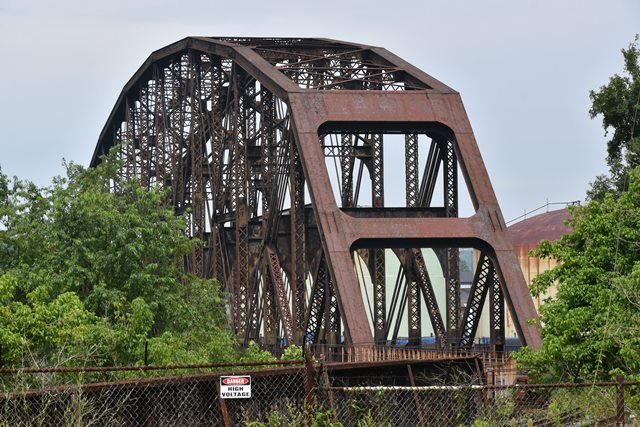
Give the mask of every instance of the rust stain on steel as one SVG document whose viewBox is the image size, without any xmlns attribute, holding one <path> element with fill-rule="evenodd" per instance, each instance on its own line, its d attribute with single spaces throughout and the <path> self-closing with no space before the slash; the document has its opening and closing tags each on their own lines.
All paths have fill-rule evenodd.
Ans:
<svg viewBox="0 0 640 427">
<path fill-rule="evenodd" d="M 451 88 L 382 48 L 326 39 L 289 38 L 188 37 L 153 53 L 125 86 L 102 131 L 91 164 L 99 164 L 100 156 L 116 145 L 123 163 L 121 176 L 169 189 L 176 212 L 187 216 L 190 235 L 206 242 L 187 259 L 188 269 L 201 276 L 218 278 L 229 295 L 230 322 L 242 341 L 259 340 L 272 348 L 295 343 L 324 343 L 337 350 L 339 343 L 399 343 L 401 326 L 409 320 L 412 343 L 420 343 L 424 324 L 420 305 L 426 297 L 429 317 L 436 323 L 439 348 L 469 347 L 474 339 L 461 314 L 459 248 L 473 247 L 491 260 L 492 312 L 491 347 L 500 352 L 505 342 L 502 313 L 507 306 L 523 344 L 537 349 L 541 343 L 538 328 L 527 321 L 538 318 L 515 255 L 492 187 L 459 94 Z M 425 262 L 399 262 L 399 253 L 434 249 L 446 277 L 446 306 L 439 307 Z M 470 218 L 458 218 L 458 187 L 465 184 L 476 212 Z M 405 164 L 391 164 L 390 147 L 396 134 L 404 135 Z M 392 201 L 404 184 L 408 194 L 400 207 Z M 442 185 L 443 201 L 434 200 L 436 185 Z M 429 158 L 420 160 L 421 144 L 427 144 Z M 372 326 L 367 315 L 369 305 L 375 307 Z M 385 170 L 395 176 L 385 183 Z M 389 270 L 395 261 L 397 272 Z"/>
</svg>

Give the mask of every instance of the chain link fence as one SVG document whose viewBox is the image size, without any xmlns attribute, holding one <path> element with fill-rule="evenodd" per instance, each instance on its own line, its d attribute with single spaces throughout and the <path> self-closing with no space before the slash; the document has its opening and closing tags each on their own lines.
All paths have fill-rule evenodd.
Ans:
<svg viewBox="0 0 640 427">
<path fill-rule="evenodd" d="M 324 364 L 299 361 L 210 366 L 195 367 L 165 367 L 129 368 L 125 370 L 94 369 L 0 370 L 0 426 L 302 426 L 477 426 L 565 426 L 634 424 L 639 407 L 638 383 L 622 381 L 590 384 L 496 385 L 481 384 L 478 378 L 462 377 L 452 382 L 430 378 L 432 384 L 416 375 L 417 386 L 384 385 L 384 372 L 389 369 L 389 362 L 370 366 L 379 373 L 369 378 L 340 377 L 340 373 Z M 251 398 L 220 399 L 220 376 L 228 374 L 251 375 Z"/>
<path fill-rule="evenodd" d="M 333 418 L 345 426 L 550 426 L 575 426 L 610 425 L 637 425 L 636 416 L 639 408 L 634 398 L 624 400 L 624 391 L 635 394 L 636 383 L 597 383 L 588 385 L 584 384 L 532 385 L 500 387 L 479 386 L 371 387 L 354 387 L 332 388 L 325 390 L 331 397 Z"/>
<path fill-rule="evenodd" d="M 17 426 L 198 426 L 245 425 L 251 421 L 266 419 L 272 412 L 294 408 L 300 413 L 304 407 L 305 391 L 305 371 L 302 360 L 288 361 L 210 365 L 169 367 L 139 367 L 124 369 L 56 369 L 0 370 L 0 427 Z M 220 399 L 220 376 L 237 374 L 252 375 L 252 397 L 247 399 Z M 157 377 L 159 371 L 172 376 Z"/>
</svg>

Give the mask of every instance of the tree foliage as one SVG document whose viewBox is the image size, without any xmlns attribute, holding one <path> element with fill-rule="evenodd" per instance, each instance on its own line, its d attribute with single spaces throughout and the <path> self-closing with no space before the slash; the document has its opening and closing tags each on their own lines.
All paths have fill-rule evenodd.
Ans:
<svg viewBox="0 0 640 427">
<path fill-rule="evenodd" d="M 607 159 L 611 175 L 598 177 L 588 193 L 590 200 L 585 206 L 572 207 L 569 223 L 574 231 L 554 243 L 543 241 L 532 255 L 557 260 L 560 265 L 539 275 L 532 283 L 532 293 L 537 297 L 555 285 L 557 292 L 553 297 L 546 299 L 540 308 L 540 314 L 543 345 L 541 351 L 533 352 L 525 349 L 518 354 L 518 361 L 543 379 L 552 380 L 589 380 L 607 378 L 621 372 L 634 376 L 640 376 L 640 138 L 637 134 L 640 130 L 640 53 L 637 35 L 634 42 L 622 51 L 624 59 L 624 75 L 613 75 L 608 84 L 590 93 L 592 104 L 590 111 L 591 117 L 601 116 L 605 134 L 610 135 Z"/>
<path fill-rule="evenodd" d="M 622 75 L 615 74 L 608 82 L 596 91 L 590 91 L 590 98 L 593 104 L 589 112 L 591 118 L 601 116 L 605 135 L 611 137 L 607 144 L 607 161 L 610 171 L 610 176 L 604 175 L 597 177 L 587 195 L 591 198 L 602 198 L 606 192 L 621 192 L 625 187 L 628 171 L 640 165 L 640 48 L 638 44 L 639 39 L 637 34 L 635 40 L 626 49 L 622 49 L 624 61 L 624 71 Z"/>
<path fill-rule="evenodd" d="M 175 215 L 167 202 L 167 194 L 156 189 L 146 189 L 134 180 L 122 180 L 115 172 L 120 165 L 110 156 L 96 168 L 87 169 L 75 164 L 67 164 L 67 177 L 55 179 L 50 187 L 40 188 L 32 183 L 0 174 L 0 355 L 6 366 L 95 364 L 102 365 L 126 365 L 143 363 L 145 342 L 148 342 L 149 363 L 182 363 L 228 360 L 237 356 L 233 350 L 234 341 L 227 329 L 224 301 L 217 282 L 193 277 L 184 271 L 184 259 L 198 243 L 185 235 L 185 219 Z M 109 191 L 114 185 L 119 191 Z"/>
<path fill-rule="evenodd" d="M 532 285 L 532 293 L 537 296 L 557 284 L 557 294 L 543 303 L 540 309 L 543 343 L 542 349 L 538 352 L 524 351 L 518 357 L 519 362 L 549 380 L 591 380 L 595 378 L 608 378 L 621 371 L 629 375 L 640 375 L 640 167 L 630 171 L 628 190 L 615 197 L 610 192 L 601 200 L 592 200 L 585 206 L 571 208 L 572 218 L 568 221 L 574 232 L 564 236 L 556 243 L 542 242 L 533 255 L 545 258 L 552 258 L 561 262 L 560 266 L 536 276 Z"/>
</svg>

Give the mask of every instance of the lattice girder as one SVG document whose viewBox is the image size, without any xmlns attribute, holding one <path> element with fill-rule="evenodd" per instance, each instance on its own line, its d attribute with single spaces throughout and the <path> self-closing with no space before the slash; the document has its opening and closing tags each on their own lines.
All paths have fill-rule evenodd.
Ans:
<svg viewBox="0 0 640 427">
<path fill-rule="evenodd" d="M 272 39 L 190 37 L 153 53 L 124 88 L 102 132 L 92 160 L 94 166 L 112 146 L 122 143 L 123 177 L 139 176 L 144 184 L 170 187 L 177 212 L 189 214 L 190 233 L 208 243 L 187 261 L 195 273 L 217 277 L 232 294 L 231 308 L 236 331 L 245 338 L 265 330 L 265 314 L 271 340 L 301 341 L 310 327 L 317 336 L 324 321 L 333 341 L 368 343 L 386 341 L 392 318 L 386 310 L 385 267 L 384 248 L 449 247 L 449 279 L 457 279 L 457 247 L 474 247 L 493 259 L 497 278 L 491 293 L 496 331 L 503 323 L 500 302 L 504 296 L 522 342 L 536 349 L 540 344 L 539 330 L 528 321 L 537 315 L 506 231 L 506 227 L 458 92 L 381 48 L 323 39 Z M 405 134 L 408 163 L 397 170 L 406 171 L 407 206 L 391 211 L 385 204 L 384 162 L 386 133 Z M 414 326 L 419 327 L 419 301 L 427 298 L 432 314 L 447 313 L 447 318 L 436 321 L 439 335 L 443 335 L 441 322 L 447 322 L 447 340 L 457 335 L 459 284 L 451 281 L 447 307 L 438 307 L 433 296 L 411 286 Z M 373 325 L 369 322 L 352 254 L 358 248 L 370 248 L 375 293 Z M 338 151 L 342 188 L 334 195 L 320 139 L 331 132 L 341 134 L 349 146 Z M 459 168 L 476 212 L 470 218 L 458 218 L 457 194 Z M 417 136 L 426 134 L 432 141 L 422 181 L 419 177 Z M 371 181 L 371 207 L 367 210 L 357 204 L 364 164 Z M 443 171 L 445 202 L 441 209 L 432 205 L 438 171 Z M 319 254 L 323 254 L 319 282 L 314 283 Z M 348 137 L 352 135 L 366 135 L 364 144 Z M 409 271 L 409 279 L 415 282 L 417 271 Z"/>
</svg>

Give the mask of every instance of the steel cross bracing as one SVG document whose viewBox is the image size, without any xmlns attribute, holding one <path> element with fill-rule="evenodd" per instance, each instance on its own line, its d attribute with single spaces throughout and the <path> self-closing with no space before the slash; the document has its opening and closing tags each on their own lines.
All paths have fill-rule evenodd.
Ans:
<svg viewBox="0 0 640 427">
<path fill-rule="evenodd" d="M 119 172 L 126 178 L 137 178 L 145 185 L 168 189 L 177 214 L 186 215 L 189 235 L 203 242 L 185 262 L 194 274 L 216 278 L 227 292 L 230 323 L 241 341 L 258 340 L 271 347 L 304 342 L 338 343 L 419 344 L 430 333 L 439 347 L 471 347 L 485 306 L 489 306 L 489 337 L 497 350 L 504 347 L 505 316 L 510 315 L 524 344 L 538 348 L 541 335 L 530 320 L 537 316 L 506 232 L 505 224 L 458 93 L 383 48 L 323 39 L 189 37 L 153 53 L 124 88 L 102 132 L 92 160 L 93 166 L 114 146 L 123 164 Z M 477 260 L 469 301 L 461 301 L 460 248 L 474 248 Z M 475 213 L 467 218 L 459 218 L 459 197 L 470 197 Z"/>
</svg>

